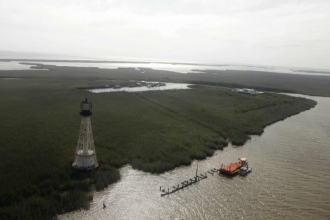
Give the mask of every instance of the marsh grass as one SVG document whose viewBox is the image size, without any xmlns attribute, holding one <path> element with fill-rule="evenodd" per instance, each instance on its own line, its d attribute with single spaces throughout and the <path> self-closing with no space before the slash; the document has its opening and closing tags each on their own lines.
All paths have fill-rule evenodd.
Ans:
<svg viewBox="0 0 330 220">
<path fill-rule="evenodd" d="M 153 173 L 161 173 L 182 165 L 189 165 L 193 159 L 203 159 L 213 154 L 214 150 L 223 149 L 230 140 L 233 144 L 241 145 L 249 138 L 248 134 L 261 134 L 265 126 L 315 106 L 315 102 L 307 99 L 290 97 L 282 95 L 268 94 L 253 96 L 233 92 L 226 88 L 200 85 L 189 90 L 145 92 L 141 93 L 107 93 L 95 94 L 74 88 L 106 83 L 109 79 L 100 78 L 91 80 L 74 76 L 65 79 L 47 76 L 47 78 L 23 78 L 10 82 L 0 79 L 1 97 L 0 155 L 3 155 L 0 164 L 2 186 L 0 190 L 0 219 L 51 219 L 57 214 L 88 207 L 91 199 L 91 189 L 101 190 L 110 184 L 120 179 L 118 168 L 129 163 L 133 168 Z M 97 156 L 100 166 L 95 172 L 79 172 L 71 168 L 80 125 L 79 104 L 86 97 L 93 102 L 92 124 Z"/>
</svg>

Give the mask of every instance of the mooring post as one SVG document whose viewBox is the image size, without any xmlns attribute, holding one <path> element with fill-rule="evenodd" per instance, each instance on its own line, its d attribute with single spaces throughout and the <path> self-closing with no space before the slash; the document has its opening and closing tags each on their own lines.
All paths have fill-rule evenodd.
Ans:
<svg viewBox="0 0 330 220">
<path fill-rule="evenodd" d="M 198 163 L 197 165 L 195 178 L 197 178 L 198 168 Z"/>
</svg>

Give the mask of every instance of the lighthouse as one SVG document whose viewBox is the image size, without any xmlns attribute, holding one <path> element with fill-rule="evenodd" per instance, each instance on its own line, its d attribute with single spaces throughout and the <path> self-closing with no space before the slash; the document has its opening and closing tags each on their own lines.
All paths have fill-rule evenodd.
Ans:
<svg viewBox="0 0 330 220">
<path fill-rule="evenodd" d="M 81 102 L 80 109 L 80 115 L 82 116 L 79 134 L 77 145 L 76 149 L 74 162 L 72 165 L 73 168 L 80 170 L 92 170 L 98 167 L 98 163 L 97 162 L 95 149 L 91 123 L 90 117 L 92 114 L 92 103 L 87 101 L 87 97 L 85 100 Z"/>
</svg>

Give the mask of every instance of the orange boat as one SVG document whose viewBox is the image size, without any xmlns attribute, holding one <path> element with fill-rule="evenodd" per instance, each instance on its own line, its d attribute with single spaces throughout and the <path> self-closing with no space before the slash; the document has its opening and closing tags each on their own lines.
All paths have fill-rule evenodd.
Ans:
<svg viewBox="0 0 330 220">
<path fill-rule="evenodd" d="M 220 173 L 226 175 L 228 175 L 232 176 L 237 174 L 241 167 L 245 166 L 247 163 L 247 159 L 245 158 L 239 158 L 239 161 L 225 166 L 222 165 L 220 169 Z"/>
</svg>

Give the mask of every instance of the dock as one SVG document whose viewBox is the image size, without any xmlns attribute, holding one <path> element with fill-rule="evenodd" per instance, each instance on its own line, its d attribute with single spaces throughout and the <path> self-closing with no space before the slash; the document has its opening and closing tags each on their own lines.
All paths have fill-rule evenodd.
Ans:
<svg viewBox="0 0 330 220">
<path fill-rule="evenodd" d="M 197 174 L 198 170 L 198 166 L 197 165 L 196 173 L 195 177 L 191 178 L 180 183 L 169 188 L 162 188 L 160 185 L 161 196 L 165 196 L 176 192 L 183 189 L 200 181 L 207 178 L 208 177 L 207 174 L 215 175 L 213 174 L 219 172 L 219 169 L 214 168 L 210 170 L 203 174 Z"/>
</svg>

